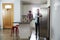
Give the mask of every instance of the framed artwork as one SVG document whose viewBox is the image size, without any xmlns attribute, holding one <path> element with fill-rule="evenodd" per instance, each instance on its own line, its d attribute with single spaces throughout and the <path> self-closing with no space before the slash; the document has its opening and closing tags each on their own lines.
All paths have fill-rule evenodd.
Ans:
<svg viewBox="0 0 60 40">
<path fill-rule="evenodd" d="M 29 22 L 29 17 L 28 19 L 27 15 L 22 15 L 22 17 L 21 21 L 25 23 L 26 21 L 26 23 Z"/>
</svg>

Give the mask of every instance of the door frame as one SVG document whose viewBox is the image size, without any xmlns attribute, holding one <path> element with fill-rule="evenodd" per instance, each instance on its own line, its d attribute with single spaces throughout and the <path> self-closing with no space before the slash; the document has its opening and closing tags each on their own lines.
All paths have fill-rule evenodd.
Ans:
<svg viewBox="0 0 60 40">
<path fill-rule="evenodd" d="M 4 8 L 3 7 L 4 4 L 8 5 L 12 5 L 13 11 L 13 18 L 12 22 L 13 20 L 12 24 L 14 21 L 14 4 L 12 3 L 2 3 L 2 12 Z M 3 21 L 3 12 L 2 15 L 2 27 L 4 30 L 3 24 L 4 26 Z M 13 24 L 12 25 L 13 27 Z"/>
</svg>

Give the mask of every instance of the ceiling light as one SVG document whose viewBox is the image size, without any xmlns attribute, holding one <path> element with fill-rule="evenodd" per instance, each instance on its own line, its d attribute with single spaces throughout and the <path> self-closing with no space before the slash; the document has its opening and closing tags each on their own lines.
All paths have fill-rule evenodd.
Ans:
<svg viewBox="0 0 60 40">
<path fill-rule="evenodd" d="M 8 9 L 12 8 L 11 5 L 5 5 L 5 8 Z"/>
</svg>

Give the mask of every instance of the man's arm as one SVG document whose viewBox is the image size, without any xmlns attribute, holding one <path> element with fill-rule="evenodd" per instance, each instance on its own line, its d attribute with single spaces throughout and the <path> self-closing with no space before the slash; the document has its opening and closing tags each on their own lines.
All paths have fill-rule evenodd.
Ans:
<svg viewBox="0 0 60 40">
<path fill-rule="evenodd" d="M 42 17 L 42 14 L 40 14 L 40 17 Z"/>
</svg>

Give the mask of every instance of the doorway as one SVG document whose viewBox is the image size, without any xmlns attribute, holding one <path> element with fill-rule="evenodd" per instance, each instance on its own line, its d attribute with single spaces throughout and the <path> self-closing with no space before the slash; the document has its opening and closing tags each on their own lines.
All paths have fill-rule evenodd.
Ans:
<svg viewBox="0 0 60 40">
<path fill-rule="evenodd" d="M 12 28 L 13 24 L 14 14 L 14 7 L 13 9 L 14 5 L 11 3 L 2 3 L 2 7 L 3 13 L 3 28 Z"/>
</svg>

